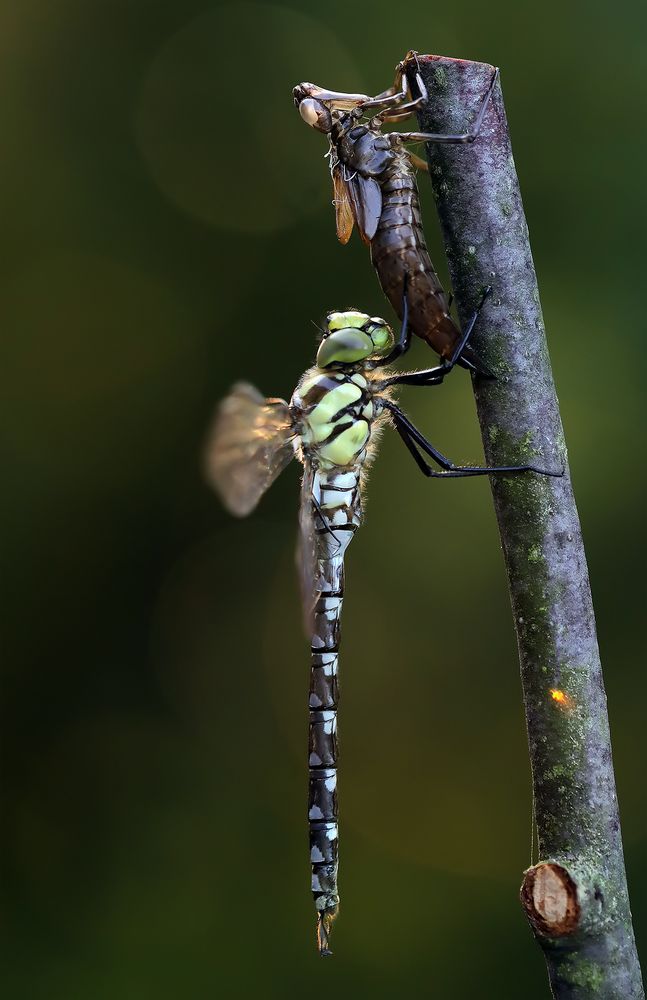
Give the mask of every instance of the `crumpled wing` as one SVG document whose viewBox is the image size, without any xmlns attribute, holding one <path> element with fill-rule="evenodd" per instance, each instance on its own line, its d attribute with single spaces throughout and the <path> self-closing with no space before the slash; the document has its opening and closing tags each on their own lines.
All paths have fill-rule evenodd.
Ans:
<svg viewBox="0 0 647 1000">
<path fill-rule="evenodd" d="M 310 463 L 306 461 L 304 468 L 299 516 L 299 539 L 296 553 L 302 603 L 303 625 L 306 636 L 310 641 L 313 634 L 314 612 L 319 595 L 317 588 L 316 537 L 315 524 L 315 516 L 313 502 L 313 484 L 314 474 Z"/>
<path fill-rule="evenodd" d="M 205 478 L 218 494 L 229 512 L 239 517 L 246 516 L 255 508 L 263 494 L 295 455 L 293 444 L 295 435 L 287 402 L 281 399 L 266 399 L 250 384 L 241 382 L 234 385 L 229 395 L 219 404 L 207 442 L 204 459 Z"/>
<path fill-rule="evenodd" d="M 363 242 L 370 243 L 375 235 L 382 211 L 382 193 L 379 183 L 372 177 L 364 177 L 357 172 L 354 177 L 346 182 L 347 189 L 354 219 Z"/>
<path fill-rule="evenodd" d="M 343 244 L 348 244 L 354 225 L 354 218 L 346 182 L 344 181 L 341 168 L 338 164 L 332 171 L 333 189 L 333 203 L 335 207 L 336 223 L 336 230 L 339 241 Z"/>
</svg>

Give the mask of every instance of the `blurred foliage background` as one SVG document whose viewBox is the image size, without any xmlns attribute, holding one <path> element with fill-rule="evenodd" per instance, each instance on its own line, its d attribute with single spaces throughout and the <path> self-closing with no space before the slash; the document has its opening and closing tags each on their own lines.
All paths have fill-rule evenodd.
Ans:
<svg viewBox="0 0 647 1000">
<path fill-rule="evenodd" d="M 332 963 L 316 964 L 305 823 L 307 646 L 302 638 L 293 565 L 299 470 L 287 471 L 248 523 L 229 520 L 201 480 L 200 451 L 213 406 L 236 378 L 247 377 L 267 393 L 288 396 L 315 349 L 314 321 L 330 308 L 354 304 L 392 319 L 360 241 L 337 246 L 323 138 L 306 128 L 292 107 L 291 86 L 305 78 L 340 89 L 377 92 L 390 83 L 394 64 L 411 47 L 500 64 L 588 551 L 605 669 L 631 893 L 639 947 L 647 954 L 647 805 L 643 796 L 645 479 L 644 128 L 647 8 L 634 2 L 521 5 L 508 0 L 433 6 L 427 3 L 227 4 L 172 0 L 25 0 L 0 7 L 1 244 L 3 631 L 3 923 L 5 996 L 14 1000 L 109 1000 L 306 995 L 347 997 L 542 998 L 548 991 L 542 960 L 516 901 L 521 872 L 530 860 L 530 790 L 515 644 L 488 483 L 478 481 L 431 483 L 421 478 L 395 435 L 387 434 L 371 478 L 366 524 L 350 550 L 343 648 L 341 914 Z M 405 407 L 441 448 L 460 462 L 481 457 L 469 381 L 460 371 L 440 393 L 403 393 Z M 445 273 L 430 191 L 421 179 L 429 243 Z M 416 342 L 410 364 L 428 366 L 434 357 Z"/>
</svg>

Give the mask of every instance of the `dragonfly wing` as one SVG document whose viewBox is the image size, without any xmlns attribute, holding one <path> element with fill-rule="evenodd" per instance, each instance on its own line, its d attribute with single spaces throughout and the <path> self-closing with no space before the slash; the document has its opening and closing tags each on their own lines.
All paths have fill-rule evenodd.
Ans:
<svg viewBox="0 0 647 1000">
<path fill-rule="evenodd" d="M 352 179 L 346 182 L 353 215 L 362 239 L 366 243 L 370 243 L 375 235 L 382 211 L 382 193 L 379 183 L 372 177 L 364 177 L 357 172 Z"/>
<path fill-rule="evenodd" d="M 332 171 L 333 187 L 333 202 L 335 207 L 337 239 L 343 244 L 348 243 L 354 226 L 354 218 L 346 182 L 344 181 L 340 167 L 336 166 Z"/>
<path fill-rule="evenodd" d="M 303 615 L 303 625 L 307 638 L 311 638 L 313 631 L 315 605 L 318 598 L 317 583 L 316 543 L 315 518 L 313 500 L 313 485 L 314 475 L 310 463 L 306 461 L 303 476 L 299 520 L 299 539 L 297 549 L 297 567 L 299 576 Z"/>
<path fill-rule="evenodd" d="M 288 405 L 283 399 L 266 399 L 252 386 L 243 382 L 235 384 L 230 393 L 219 405 L 208 437 L 204 461 L 206 479 L 219 495 L 225 507 L 236 516 L 246 516 L 255 508 L 263 494 L 295 455 L 293 444 L 295 434 Z"/>
</svg>

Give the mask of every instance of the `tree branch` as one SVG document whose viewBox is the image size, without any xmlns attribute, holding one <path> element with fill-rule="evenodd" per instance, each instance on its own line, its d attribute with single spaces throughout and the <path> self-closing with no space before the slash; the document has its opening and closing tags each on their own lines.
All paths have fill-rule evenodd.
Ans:
<svg viewBox="0 0 647 1000">
<path fill-rule="evenodd" d="M 469 145 L 428 144 L 430 175 L 442 225 L 451 276 L 462 322 L 466 322 L 485 285 L 494 285 L 472 341 L 479 356 L 496 375 L 496 381 L 476 380 L 475 395 L 488 464 L 537 464 L 549 469 L 566 468 L 562 479 L 533 475 L 492 478 L 492 489 L 507 571 L 518 644 L 533 780 L 540 863 L 526 871 L 520 898 L 546 959 L 554 997 L 575 1000 L 592 997 L 625 1000 L 644 997 L 629 908 L 605 697 L 586 561 L 548 353 L 535 274 L 501 93 L 497 83 L 478 138 Z M 495 72 L 490 65 L 425 55 L 419 63 L 429 96 L 418 116 L 421 129 L 428 132 L 460 133 L 469 129 Z"/>
</svg>

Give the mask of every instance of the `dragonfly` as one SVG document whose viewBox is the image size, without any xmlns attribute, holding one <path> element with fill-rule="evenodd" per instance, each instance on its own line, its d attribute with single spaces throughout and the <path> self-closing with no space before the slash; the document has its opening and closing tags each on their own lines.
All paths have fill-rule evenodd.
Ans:
<svg viewBox="0 0 647 1000">
<path fill-rule="evenodd" d="M 205 475 L 230 513 L 241 517 L 250 514 L 282 470 L 295 458 L 303 467 L 299 523 L 299 562 L 305 625 L 311 648 L 309 699 L 308 816 L 313 898 L 317 916 L 318 953 L 329 956 L 331 927 L 339 908 L 338 878 L 337 717 L 339 696 L 338 681 L 341 612 L 344 595 L 344 558 L 348 546 L 361 523 L 364 481 L 383 425 L 392 424 L 420 470 L 427 477 L 440 479 L 502 474 L 562 475 L 531 465 L 486 467 L 456 465 L 434 447 L 395 402 L 394 395 L 400 386 L 439 386 L 459 360 L 469 334 L 463 336 L 445 365 L 402 374 L 388 367 L 409 349 L 412 334 L 405 294 L 402 326 L 397 340 L 386 320 L 352 309 L 327 313 L 314 365 L 303 374 L 289 402 L 279 398 L 266 398 L 249 383 L 237 383 L 219 406 L 205 450 Z M 486 288 L 480 306 L 490 291 Z"/>
<path fill-rule="evenodd" d="M 446 361 L 453 356 L 463 335 L 450 315 L 451 299 L 446 294 L 431 260 L 423 233 L 416 169 L 427 169 L 427 163 L 405 148 L 408 143 L 430 142 L 445 143 L 471 143 L 477 138 L 498 77 L 496 68 L 471 129 L 454 135 L 418 132 L 381 132 L 384 123 L 404 121 L 427 99 L 427 91 L 421 76 L 416 53 L 412 51 L 397 66 L 393 86 L 375 97 L 329 90 L 305 81 L 293 89 L 294 102 L 303 120 L 316 130 L 328 135 L 330 171 L 332 175 L 337 234 L 341 243 L 347 243 L 355 225 L 364 243 L 369 245 L 372 262 L 385 295 L 402 321 L 403 281 L 408 278 L 410 321 L 413 332 L 425 341 Z M 490 375 L 467 343 L 457 364 L 482 375 Z M 417 96 L 413 97 L 406 72 L 413 67 Z M 374 111 L 378 112 L 364 121 L 360 120 Z"/>
</svg>

